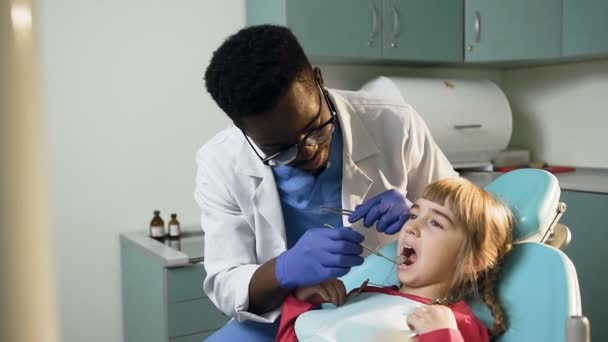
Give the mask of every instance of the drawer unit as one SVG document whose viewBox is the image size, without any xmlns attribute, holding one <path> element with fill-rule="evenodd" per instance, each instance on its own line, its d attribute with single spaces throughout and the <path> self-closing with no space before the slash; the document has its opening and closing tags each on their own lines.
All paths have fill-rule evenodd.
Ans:
<svg viewBox="0 0 608 342">
<path fill-rule="evenodd" d="M 207 298 L 177 303 L 170 303 L 168 307 L 169 335 L 171 337 L 181 336 L 200 332 L 216 330 L 228 322 L 229 318 L 215 308 L 212 302 Z"/>
<path fill-rule="evenodd" d="M 229 318 L 218 310 L 203 291 L 203 282 L 205 275 L 204 265 L 201 261 L 203 255 L 201 250 L 189 256 L 183 247 L 188 244 L 202 247 L 201 236 L 186 236 L 181 239 L 181 249 L 176 249 L 150 238 L 144 233 L 121 234 L 120 244 L 121 250 L 123 311 L 123 322 L 125 342 L 201 342 L 229 321 Z"/>
<path fill-rule="evenodd" d="M 203 264 L 200 263 L 190 266 L 166 269 L 167 289 L 167 299 L 169 303 L 179 302 L 182 301 L 207 297 L 203 290 L 203 281 L 206 275 Z"/>
</svg>

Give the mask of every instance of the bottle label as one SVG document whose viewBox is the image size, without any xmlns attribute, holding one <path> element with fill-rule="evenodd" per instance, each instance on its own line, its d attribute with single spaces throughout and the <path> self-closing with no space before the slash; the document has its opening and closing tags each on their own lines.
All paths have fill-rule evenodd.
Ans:
<svg viewBox="0 0 608 342">
<path fill-rule="evenodd" d="M 163 226 L 151 226 L 150 229 L 150 236 L 153 237 L 162 237 L 165 235 L 164 228 Z"/>
<path fill-rule="evenodd" d="M 179 225 L 169 225 L 169 235 L 175 237 L 176 237 L 180 235 L 180 232 Z"/>
</svg>

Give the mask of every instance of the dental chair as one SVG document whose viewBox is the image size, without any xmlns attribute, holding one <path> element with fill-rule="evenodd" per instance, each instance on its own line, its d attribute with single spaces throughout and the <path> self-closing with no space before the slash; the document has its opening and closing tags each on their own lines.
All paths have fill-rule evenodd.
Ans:
<svg viewBox="0 0 608 342">
<path fill-rule="evenodd" d="M 564 342 L 589 342 L 589 327 L 586 318 L 582 316 L 580 295 L 575 266 L 559 248 L 568 243 L 570 235 L 566 227 L 556 224 L 565 210 L 565 205 L 559 202 L 560 190 L 556 177 L 546 171 L 535 169 L 520 169 L 500 176 L 485 188 L 510 207 L 516 220 L 513 250 L 504 262 L 498 288 L 498 292 L 509 321 L 509 329 L 496 341 L 509 342 L 531 341 Z M 346 275 L 341 278 L 348 292 L 360 286 L 367 279 L 373 284 L 388 286 L 399 284 L 394 266 L 381 258 L 372 254 L 366 258 L 363 264 L 354 268 Z M 493 319 L 489 310 L 481 300 L 474 300 L 469 303 L 479 319 L 489 327 Z M 299 339 L 306 340 L 315 329 L 315 319 L 296 321 L 296 333 Z M 380 250 L 391 259 L 397 256 L 396 241 Z M 318 316 L 319 321 L 325 319 L 322 312 L 327 309 L 322 309 Z"/>
</svg>

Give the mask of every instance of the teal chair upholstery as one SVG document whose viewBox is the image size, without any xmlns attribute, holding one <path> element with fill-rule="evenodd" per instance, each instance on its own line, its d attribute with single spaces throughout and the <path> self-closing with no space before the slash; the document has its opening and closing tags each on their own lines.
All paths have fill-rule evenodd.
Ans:
<svg viewBox="0 0 608 342">
<path fill-rule="evenodd" d="M 505 261 L 498 288 L 498 292 L 509 319 L 509 330 L 497 340 L 506 342 L 525 341 L 586 341 L 585 336 L 577 336 L 573 339 L 567 339 L 566 325 L 570 317 L 581 317 L 580 292 L 575 267 L 565 254 L 554 247 L 541 243 L 546 236 L 547 231 L 555 224 L 555 217 L 561 214 L 557 208 L 560 196 L 559 186 L 555 176 L 543 170 L 531 169 L 522 169 L 502 175 L 485 188 L 509 206 L 514 214 L 517 225 L 514 235 L 516 242 L 512 251 Z M 364 280 L 368 278 L 371 283 L 381 285 L 397 285 L 398 281 L 394 266 L 381 258 L 370 254 L 362 265 L 354 268 L 346 275 L 341 278 L 348 291 L 361 285 Z M 477 316 L 488 326 L 492 324 L 492 316 L 483 302 L 476 300 L 470 303 Z M 390 258 L 396 256 L 396 241 L 384 247 L 381 251 Z M 578 326 L 576 321 L 567 324 Z"/>
</svg>

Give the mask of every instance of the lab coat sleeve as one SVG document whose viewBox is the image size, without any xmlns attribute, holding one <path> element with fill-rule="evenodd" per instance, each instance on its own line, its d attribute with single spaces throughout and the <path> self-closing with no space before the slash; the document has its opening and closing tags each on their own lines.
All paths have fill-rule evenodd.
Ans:
<svg viewBox="0 0 608 342">
<path fill-rule="evenodd" d="M 247 320 L 270 323 L 277 319 L 280 313 L 280 308 L 261 315 L 257 315 L 247 311 L 249 304 L 249 284 L 254 273 L 258 267 L 255 251 L 256 239 L 253 230 L 245 219 L 230 190 L 226 184 L 232 184 L 230 177 L 236 177 L 227 166 L 225 171 L 217 162 L 217 158 L 222 158 L 203 148 L 197 155 L 197 164 L 198 168 L 196 180 L 195 198 L 201 209 L 201 224 L 205 233 L 204 246 L 204 263 L 206 275 L 203 285 L 204 291 L 215 305 L 227 315 L 240 321 Z"/>
<path fill-rule="evenodd" d="M 422 118 L 414 109 L 410 107 L 411 114 L 408 130 L 408 140 L 405 146 L 405 166 L 408 174 L 407 197 L 413 201 L 421 194 L 425 186 L 437 180 L 447 178 L 457 177 L 458 173 L 453 168 L 432 137 L 428 128 Z"/>
</svg>

